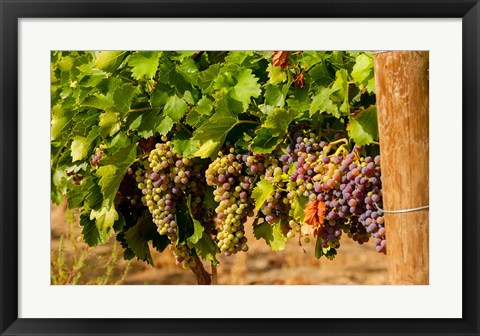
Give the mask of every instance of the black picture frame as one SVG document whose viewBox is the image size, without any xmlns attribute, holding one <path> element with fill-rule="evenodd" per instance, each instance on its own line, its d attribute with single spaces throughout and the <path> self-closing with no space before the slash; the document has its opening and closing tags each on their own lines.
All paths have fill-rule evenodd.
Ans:
<svg viewBox="0 0 480 336">
<path fill-rule="evenodd" d="M 128 0 L 112 1 L 30 0 L 24 1 L 0 0 L 1 27 L 0 80 L 0 137 L 1 141 L 0 156 L 0 331 L 1 335 L 297 335 L 480 335 L 479 284 L 480 263 L 479 254 L 479 174 L 480 30 L 480 5 L 478 0 L 422 0 L 418 1 L 382 0 L 298 0 L 232 0 L 228 1 L 212 0 Z M 171 18 L 220 17 L 228 18 L 241 17 L 272 18 L 280 17 L 379 18 L 462 18 L 463 67 L 462 158 L 462 195 L 448 195 L 447 190 L 445 197 L 462 197 L 463 239 L 462 261 L 463 265 L 463 317 L 458 319 L 244 319 L 240 321 L 231 319 L 28 319 L 18 318 L 18 142 L 18 18 L 57 18 L 132 18 L 167 17 Z M 450 156 L 445 163 L 445 176 L 453 173 L 448 171 Z M 452 235 L 456 235 L 456 229 L 452 227 Z"/>
</svg>

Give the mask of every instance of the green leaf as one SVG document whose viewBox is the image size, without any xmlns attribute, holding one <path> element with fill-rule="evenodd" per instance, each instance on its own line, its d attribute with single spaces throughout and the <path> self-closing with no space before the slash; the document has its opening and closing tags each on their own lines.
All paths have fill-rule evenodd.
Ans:
<svg viewBox="0 0 480 336">
<path fill-rule="evenodd" d="M 121 124 L 119 118 L 119 114 L 115 112 L 105 112 L 101 114 L 100 115 L 99 121 L 100 133 L 102 137 L 112 136 L 117 133 L 120 129 L 121 128 Z"/>
<path fill-rule="evenodd" d="M 176 71 L 189 83 L 193 85 L 197 85 L 198 77 L 198 69 L 196 65 L 194 60 L 191 58 L 187 58 L 182 61 L 180 65 L 176 67 Z"/>
<path fill-rule="evenodd" d="M 271 153 L 282 140 L 288 129 L 289 124 L 296 118 L 297 114 L 294 110 L 279 109 L 277 108 L 272 111 L 267 117 L 262 127 L 257 129 L 255 133 L 256 135 L 252 142 L 252 149 L 254 154 Z"/>
<path fill-rule="evenodd" d="M 288 127 L 290 124 L 297 116 L 296 112 L 292 110 L 282 109 L 274 109 L 273 112 L 268 115 L 263 125 L 264 128 L 270 129 L 272 134 L 278 136 L 282 136 L 288 131 Z"/>
<path fill-rule="evenodd" d="M 131 107 L 132 101 L 135 95 L 135 91 L 134 87 L 130 84 L 125 84 L 120 87 L 116 89 L 113 96 L 115 107 L 115 111 L 120 113 L 122 119 L 128 111 L 129 111 Z"/>
<path fill-rule="evenodd" d="M 336 79 L 331 88 L 331 93 L 330 98 L 334 101 L 340 103 L 339 110 L 345 114 L 348 114 L 350 107 L 349 102 L 348 79 L 348 73 L 346 69 L 340 69 L 342 70 L 337 70 L 336 75 Z"/>
<path fill-rule="evenodd" d="M 176 95 L 169 97 L 167 101 L 164 108 L 164 114 L 172 119 L 176 122 L 178 122 L 185 114 L 188 108 L 186 103 L 183 99 L 179 98 Z"/>
<path fill-rule="evenodd" d="M 158 125 L 155 125 L 155 130 L 161 135 L 166 135 L 172 128 L 174 124 L 175 123 L 173 119 L 172 119 L 168 116 L 160 116 L 159 120 Z"/>
<path fill-rule="evenodd" d="M 102 51 L 97 54 L 94 66 L 99 69 L 109 72 L 113 72 L 117 70 L 126 55 L 126 51 Z"/>
<path fill-rule="evenodd" d="M 306 80 L 310 82 L 311 81 L 320 86 L 327 87 L 331 85 L 331 84 L 335 79 L 335 77 L 332 72 L 329 68 L 326 63 L 322 61 L 322 62 L 318 63 L 307 72 Z"/>
<path fill-rule="evenodd" d="M 175 153 L 179 153 L 183 155 L 182 156 L 186 157 L 190 157 L 197 149 L 197 148 L 192 142 L 191 136 L 189 136 L 186 132 L 182 131 L 178 132 L 177 131 L 172 139 L 173 146 L 173 150 Z"/>
<path fill-rule="evenodd" d="M 103 207 L 99 210 L 91 210 L 90 215 L 90 220 L 95 219 L 95 224 L 98 231 L 102 237 L 104 236 L 108 237 L 110 230 L 113 226 L 115 222 L 118 218 L 118 214 L 113 204 L 109 207 Z"/>
<path fill-rule="evenodd" d="M 265 104 L 276 107 L 283 107 L 283 106 L 285 102 L 285 96 L 282 91 L 278 85 L 275 85 L 267 84 L 265 90 Z"/>
<path fill-rule="evenodd" d="M 271 129 L 265 128 L 260 128 L 255 131 L 256 135 L 251 144 L 252 151 L 255 155 L 260 154 L 268 154 L 272 152 L 282 140 L 282 138 L 278 136 L 274 136 Z"/>
<path fill-rule="evenodd" d="M 87 157 L 89 153 L 93 150 L 93 143 L 97 138 L 100 134 L 98 127 L 94 127 L 86 138 L 79 136 L 75 137 L 70 147 L 71 151 L 72 162 L 79 161 L 77 160 L 82 160 Z"/>
<path fill-rule="evenodd" d="M 191 206 L 191 195 L 189 195 L 187 199 L 187 207 L 190 218 L 191 217 L 193 224 L 194 228 L 194 232 L 193 233 L 187 240 L 190 247 L 190 244 L 196 244 L 202 237 L 204 230 L 204 228 L 198 220 L 193 217 Z"/>
<path fill-rule="evenodd" d="M 253 228 L 254 235 L 257 240 L 263 238 L 268 245 L 275 251 L 284 250 L 286 246 L 286 238 L 282 231 L 280 222 L 276 223 L 272 225 L 266 222 L 262 222 L 264 223 L 254 225 Z"/>
<path fill-rule="evenodd" d="M 178 240 L 177 245 L 186 242 L 188 238 L 194 234 L 194 223 L 190 214 L 189 210 L 186 205 L 182 203 L 178 203 L 176 209 L 176 215 L 175 217 L 178 229 Z"/>
<path fill-rule="evenodd" d="M 258 79 L 252 73 L 252 69 L 243 68 L 235 74 L 234 77 L 236 79 L 236 83 L 231 94 L 232 98 L 242 102 L 244 109 L 247 109 L 249 104 L 252 97 L 257 98 L 261 93 L 260 84 L 258 84 Z"/>
<path fill-rule="evenodd" d="M 373 107 L 368 108 L 360 113 L 355 117 L 351 118 L 347 126 L 347 130 L 350 138 L 353 139 L 358 146 L 361 146 L 369 144 L 376 139 L 378 139 L 378 131 L 377 114 L 377 110 L 375 106 L 371 106 Z"/>
<path fill-rule="evenodd" d="M 51 125 L 51 141 L 52 141 L 56 140 L 59 136 L 60 135 L 65 135 L 65 130 L 69 129 L 72 123 L 72 119 L 68 117 L 64 117 L 52 116 Z"/>
<path fill-rule="evenodd" d="M 274 67 L 272 63 L 269 63 L 267 70 L 269 78 L 268 84 L 269 83 L 275 85 L 284 82 L 287 78 L 286 72 L 280 67 L 276 66 L 275 65 Z"/>
<path fill-rule="evenodd" d="M 220 72 L 220 64 L 213 64 L 208 68 L 204 71 L 200 72 L 198 80 L 198 87 L 202 90 L 204 94 L 209 94 L 213 92 L 213 88 L 215 80 L 219 74 Z"/>
<path fill-rule="evenodd" d="M 156 91 L 151 95 L 150 102 L 151 106 L 154 107 L 163 107 L 169 98 L 168 93 L 163 91 Z"/>
<path fill-rule="evenodd" d="M 255 201 L 255 210 L 259 210 L 268 197 L 268 196 L 272 195 L 274 191 L 274 187 L 273 183 L 267 180 L 260 180 L 256 185 L 252 192 L 252 197 Z"/>
<path fill-rule="evenodd" d="M 204 209 L 206 210 L 210 210 L 214 211 L 218 204 L 214 199 L 214 190 L 212 186 L 207 186 L 205 192 L 203 202 L 202 204 Z"/>
<path fill-rule="evenodd" d="M 212 264 L 217 265 L 219 262 L 216 258 L 215 256 L 219 251 L 218 247 L 212 240 L 204 231 L 202 234 L 202 238 L 193 246 L 198 255 L 202 257 L 203 259 L 211 262 Z"/>
<path fill-rule="evenodd" d="M 135 225 L 129 228 L 124 234 L 125 239 L 128 245 L 128 248 L 132 250 L 135 255 L 141 260 L 145 261 L 153 266 L 153 261 L 148 244 L 150 229 L 149 229 L 153 224 L 150 216 L 146 211 L 140 217 Z"/>
<path fill-rule="evenodd" d="M 113 153 L 122 148 L 126 147 L 131 144 L 131 142 L 130 137 L 125 134 L 124 132 L 119 132 L 108 144 L 110 152 Z"/>
<path fill-rule="evenodd" d="M 100 163 L 102 167 L 98 167 L 97 174 L 100 178 L 99 183 L 103 197 L 103 201 L 104 207 L 112 204 L 121 182 L 128 169 L 135 160 L 137 151 L 136 146 L 133 144 L 121 149 L 111 156 L 103 158 Z"/>
<path fill-rule="evenodd" d="M 352 78 L 359 83 L 360 90 L 366 87 L 368 92 L 373 93 L 375 89 L 374 74 L 374 65 L 373 56 L 363 53 L 356 57 L 356 62 L 351 73 Z"/>
<path fill-rule="evenodd" d="M 208 97 L 204 96 L 203 96 L 198 102 L 195 109 L 199 114 L 204 115 L 210 115 L 213 110 L 213 103 Z"/>
<path fill-rule="evenodd" d="M 228 97 L 224 97 L 220 103 L 219 101 L 219 107 L 217 110 L 208 121 L 195 131 L 193 138 L 198 141 L 200 145 L 199 149 L 193 155 L 205 158 L 210 157 L 217 154 L 227 135 L 239 121 L 236 113 L 235 112 L 235 105 L 229 104 L 229 100 Z"/>
<path fill-rule="evenodd" d="M 143 77 L 150 79 L 154 77 L 157 71 L 159 64 L 159 59 L 162 52 L 150 51 L 138 51 L 129 56 L 128 65 L 132 67 L 132 77 L 137 80 Z"/>
<path fill-rule="evenodd" d="M 339 113 L 337 105 L 333 103 L 330 97 L 330 93 L 331 93 L 330 89 L 321 87 L 315 96 L 312 97 L 312 102 L 310 108 L 310 117 L 311 117 L 318 112 L 323 113 L 321 112 L 326 112 L 338 118 L 340 117 L 340 113 Z"/>
<path fill-rule="evenodd" d="M 288 107 L 299 112 L 309 111 L 310 107 L 312 101 L 308 93 L 308 90 L 297 88 L 293 87 L 295 88 L 292 88 L 292 93 L 287 100 Z"/>
<path fill-rule="evenodd" d="M 88 211 L 84 212 L 80 216 L 80 224 L 83 228 L 82 233 L 84 241 L 90 246 L 96 246 L 100 244 L 104 244 L 108 238 L 110 232 L 101 230 L 97 228 L 95 220 L 90 219 L 90 215 Z"/>
<path fill-rule="evenodd" d="M 308 197 L 302 196 L 295 198 L 294 202 L 295 202 L 292 206 L 294 210 L 293 214 L 293 218 L 301 223 L 305 222 L 304 221 L 304 212 L 306 205 L 308 202 Z"/>
<path fill-rule="evenodd" d="M 104 111 L 109 109 L 113 107 L 115 102 L 111 99 L 103 95 L 99 94 L 94 94 L 94 95 L 87 97 L 82 103 L 83 106 L 96 108 Z"/>
</svg>

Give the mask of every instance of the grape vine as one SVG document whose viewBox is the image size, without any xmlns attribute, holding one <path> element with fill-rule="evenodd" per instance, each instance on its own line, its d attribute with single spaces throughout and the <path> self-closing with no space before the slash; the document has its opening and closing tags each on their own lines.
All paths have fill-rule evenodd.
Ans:
<svg viewBox="0 0 480 336">
<path fill-rule="evenodd" d="M 161 253 L 168 247 L 178 265 L 209 281 L 201 260 L 217 265 L 219 253 L 228 256 L 249 251 L 247 234 L 253 231 L 255 239 L 262 239 L 274 250 L 284 250 L 288 239 L 298 239 L 301 246 L 315 239 L 315 257 L 333 259 L 339 250 L 342 239 L 352 239 L 362 245 L 373 238 L 376 251 L 387 253 L 385 224 L 382 210 L 382 192 L 372 55 L 366 52 L 260 51 L 104 51 L 98 52 L 53 51 L 51 57 L 51 142 L 52 202 L 60 203 L 65 195 L 69 207 L 79 209 L 84 239 L 91 246 L 103 244 L 112 233 L 123 244 L 125 258 L 137 258 L 153 264 L 148 242 Z"/>
</svg>

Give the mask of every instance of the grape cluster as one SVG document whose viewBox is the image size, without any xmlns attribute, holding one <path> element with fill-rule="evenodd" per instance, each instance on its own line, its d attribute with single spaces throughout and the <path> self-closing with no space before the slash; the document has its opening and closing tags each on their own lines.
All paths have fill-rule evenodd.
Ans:
<svg viewBox="0 0 480 336">
<path fill-rule="evenodd" d="M 214 198 L 218 205 L 215 210 L 216 215 L 215 220 L 217 245 L 222 253 L 228 256 L 241 251 L 247 252 L 248 248 L 244 225 L 248 217 L 253 215 L 253 209 L 251 197 L 251 188 L 254 178 L 244 174 L 244 167 L 241 161 L 233 154 L 234 150 L 231 148 L 228 154 L 220 152 L 218 156 L 208 167 L 205 174 L 207 184 L 214 187 Z"/>
<path fill-rule="evenodd" d="M 285 154 L 279 158 L 284 165 L 294 165 L 294 170 L 290 176 L 291 182 L 288 186 L 289 191 L 287 198 L 293 200 L 299 196 L 308 197 L 311 202 L 317 200 L 323 203 L 325 207 L 325 217 L 323 223 L 319 223 L 315 229 L 315 234 L 320 237 L 324 248 L 338 248 L 340 244 L 340 237 L 344 231 L 349 237 L 361 244 L 369 240 L 370 235 L 375 238 L 376 247 L 378 252 L 386 252 L 386 244 L 383 214 L 381 210 L 381 200 L 380 156 L 361 158 L 357 146 L 350 154 L 346 149 L 347 140 L 339 139 L 331 143 L 324 142 L 312 134 L 305 138 L 301 133 L 297 133 L 293 141 L 287 148 Z M 292 231 L 288 236 L 293 236 L 299 225 L 291 222 Z"/>
<path fill-rule="evenodd" d="M 194 262 L 190 256 L 190 250 L 186 245 L 176 244 L 178 237 L 178 228 L 176 220 L 176 205 L 185 194 L 190 194 L 194 195 L 192 202 L 192 211 L 198 208 L 202 198 L 199 196 L 201 183 L 197 182 L 203 178 L 201 166 L 173 151 L 171 142 L 163 138 L 163 142 L 157 143 L 154 149 L 150 152 L 143 176 L 140 168 L 136 172 L 136 180 L 143 195 L 141 200 L 151 213 L 154 222 L 160 235 L 166 235 L 173 244 L 171 247 L 177 258 L 177 262 L 182 264 L 186 269 Z"/>
<path fill-rule="evenodd" d="M 263 218 L 267 222 L 271 224 L 275 223 L 279 221 L 283 221 L 287 219 L 290 211 L 290 203 L 285 201 L 286 199 L 286 193 L 283 189 L 286 187 L 285 174 L 288 173 L 288 165 L 286 168 L 279 165 L 280 161 L 272 155 L 259 154 L 254 155 L 249 148 L 249 154 L 237 154 L 237 159 L 244 161 L 248 171 L 254 176 L 258 176 L 262 180 L 270 181 L 276 187 L 272 194 L 268 196 L 265 202 L 261 205 L 258 216 Z"/>
</svg>

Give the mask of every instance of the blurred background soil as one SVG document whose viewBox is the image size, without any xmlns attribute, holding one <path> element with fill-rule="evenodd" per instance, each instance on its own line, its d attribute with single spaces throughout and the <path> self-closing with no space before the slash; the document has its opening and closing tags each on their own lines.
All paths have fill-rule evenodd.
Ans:
<svg viewBox="0 0 480 336">
<path fill-rule="evenodd" d="M 272 251 L 263 240 L 256 241 L 252 232 L 247 230 L 249 249 L 248 253 L 241 253 L 228 257 L 221 256 L 218 268 L 218 283 L 222 285 L 253 285 L 257 284 L 268 285 L 388 285 L 386 256 L 376 252 L 372 240 L 361 246 L 350 239 L 343 238 L 337 256 L 333 261 L 323 258 L 319 260 L 314 257 L 315 241 L 299 246 L 297 238 L 288 240 L 285 251 Z M 167 249 L 162 254 L 151 248 L 154 266 L 138 260 L 124 261 L 121 247 L 112 235 L 106 245 L 90 248 L 79 238 L 81 230 L 75 215 L 64 206 L 51 205 L 51 266 L 52 284 L 114 284 L 133 285 L 162 284 L 175 285 L 196 284 L 196 280 L 192 272 L 176 266 L 172 252 Z M 205 263 L 206 270 L 210 273 L 210 265 Z"/>
</svg>

